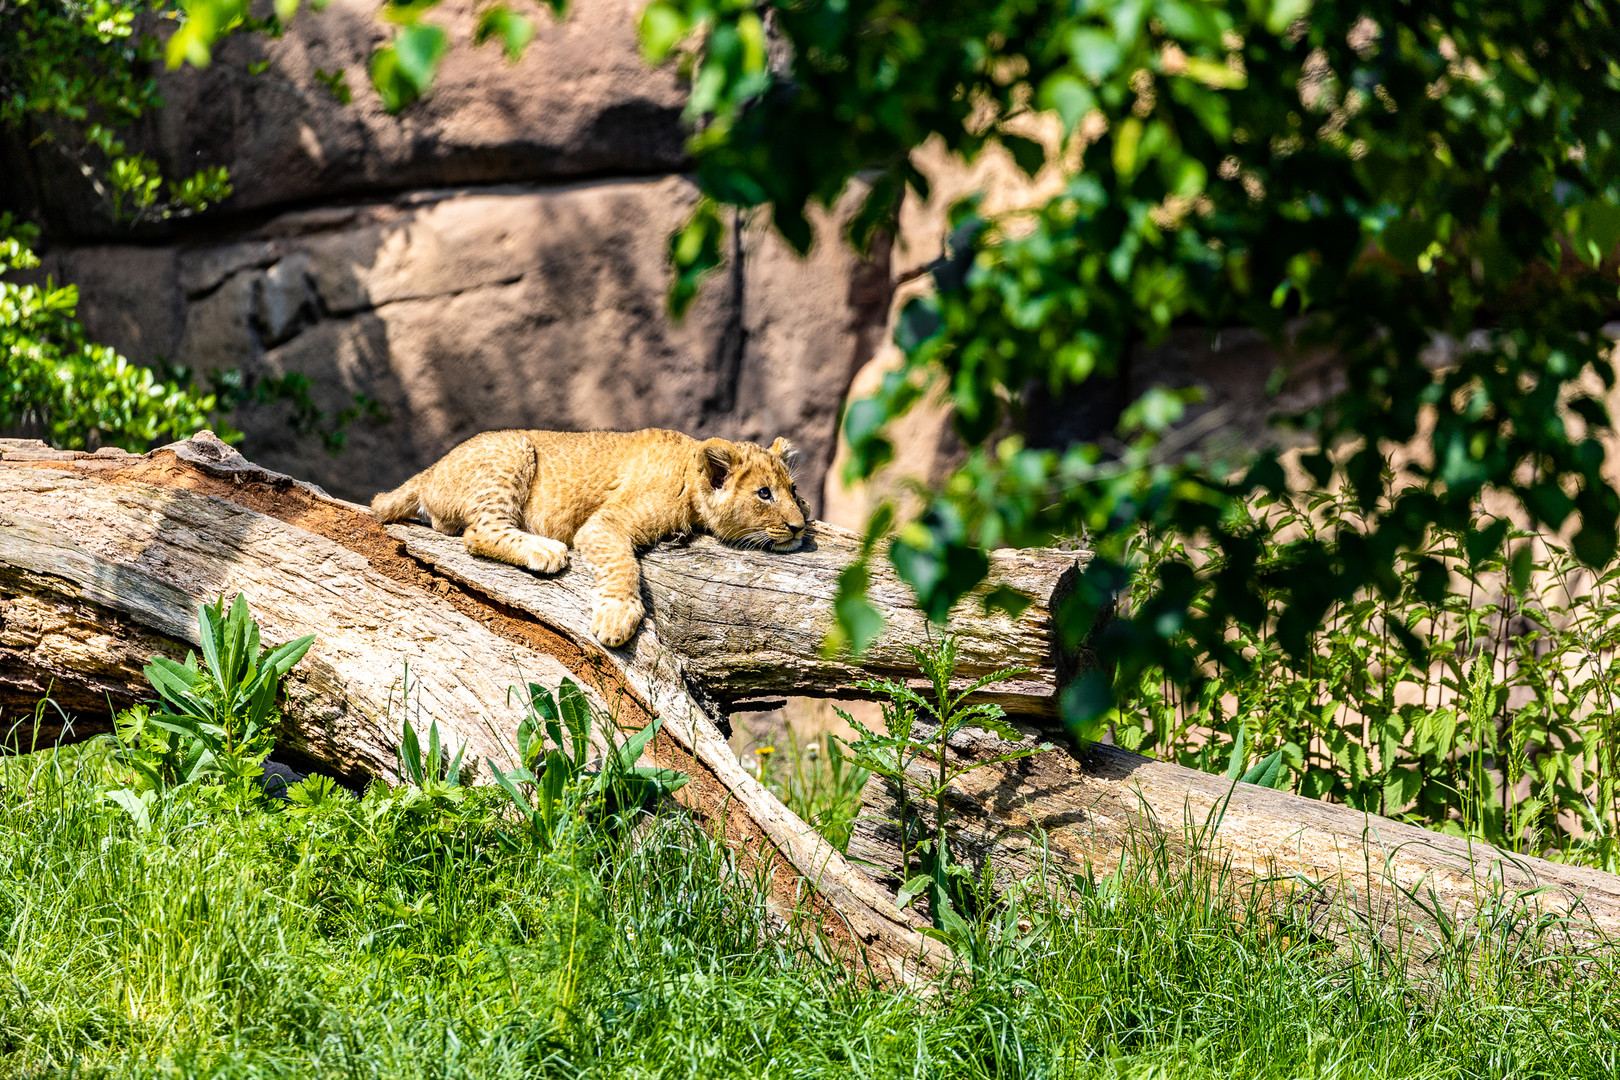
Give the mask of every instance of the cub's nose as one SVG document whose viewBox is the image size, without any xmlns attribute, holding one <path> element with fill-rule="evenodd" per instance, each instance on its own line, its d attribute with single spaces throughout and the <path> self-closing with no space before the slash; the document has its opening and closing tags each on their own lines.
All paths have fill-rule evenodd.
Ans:
<svg viewBox="0 0 1620 1080">
<path fill-rule="evenodd" d="M 806 524 L 802 523 L 795 525 L 787 522 L 787 528 L 793 536 L 798 536 L 805 530 Z"/>
</svg>

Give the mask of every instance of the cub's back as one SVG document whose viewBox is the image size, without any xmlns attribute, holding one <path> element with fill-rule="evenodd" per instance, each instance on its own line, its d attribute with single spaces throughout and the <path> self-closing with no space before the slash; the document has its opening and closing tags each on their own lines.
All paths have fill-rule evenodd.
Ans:
<svg viewBox="0 0 1620 1080">
<path fill-rule="evenodd" d="M 646 429 L 632 432 L 579 432 L 525 431 L 521 433 L 536 449 L 536 469 L 524 509 L 525 525 L 532 531 L 568 542 L 584 521 L 611 497 L 645 516 L 663 518 L 675 510 L 694 460 L 697 441 L 681 433 L 660 429 Z M 670 527 L 681 528 L 690 523 L 678 521 Z M 654 521 L 636 523 L 651 526 Z"/>
<path fill-rule="evenodd" d="M 562 432 L 527 430 L 517 432 L 535 447 L 541 469 L 560 477 L 586 482 L 605 473 L 632 472 L 649 477 L 658 472 L 672 472 L 684 467 L 686 457 L 696 445 L 696 440 L 680 432 L 661 429 L 645 429 L 629 432 L 606 431 Z"/>
</svg>

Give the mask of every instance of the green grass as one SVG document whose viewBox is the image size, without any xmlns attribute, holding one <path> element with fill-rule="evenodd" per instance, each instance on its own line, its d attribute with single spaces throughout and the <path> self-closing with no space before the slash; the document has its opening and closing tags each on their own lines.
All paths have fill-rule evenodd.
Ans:
<svg viewBox="0 0 1620 1080">
<path fill-rule="evenodd" d="M 1045 930 L 1028 950 L 984 972 L 906 991 L 874 987 L 825 957 L 825 943 L 786 924 L 719 845 L 679 816 L 648 823 L 617 842 L 584 829 L 546 855 L 508 834 L 494 790 L 430 797 L 412 788 L 268 810 L 214 788 L 184 788 L 160 801 L 148 833 L 102 796 L 114 767 L 96 747 L 13 758 L 0 767 L 0 1076 L 173 1077 L 1364 1077 L 1612 1077 L 1620 1073 L 1620 973 L 1609 963 L 1440 962 L 1415 978 L 1296 937 L 1239 901 L 1217 868 L 1180 872 L 1150 850 L 1136 874 L 1088 887 L 1070 904 L 1026 895 L 1017 914 Z"/>
</svg>

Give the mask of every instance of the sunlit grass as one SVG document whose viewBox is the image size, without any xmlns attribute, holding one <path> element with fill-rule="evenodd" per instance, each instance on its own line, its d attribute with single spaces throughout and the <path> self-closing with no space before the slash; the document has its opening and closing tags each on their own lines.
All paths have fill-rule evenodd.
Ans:
<svg viewBox="0 0 1620 1080">
<path fill-rule="evenodd" d="M 1434 964 L 1413 975 L 1288 932 L 1242 899 L 1217 866 L 1185 870 L 1150 846 L 1131 873 L 1053 894 L 1027 890 L 1017 914 L 1045 932 L 1017 959 L 943 983 L 909 988 L 878 987 L 829 956 L 827 944 L 772 904 L 724 848 L 681 817 L 656 820 L 621 842 L 592 841 L 549 854 L 499 838 L 498 792 L 477 790 L 456 804 L 381 795 L 278 810 L 187 788 L 166 802 L 146 833 L 100 794 L 111 782 L 107 760 L 93 749 L 11 758 L 0 769 L 0 1074 L 16 1076 L 651 1077 L 1298 1077 L 1620 1076 L 1620 978 L 1610 964 Z"/>
</svg>

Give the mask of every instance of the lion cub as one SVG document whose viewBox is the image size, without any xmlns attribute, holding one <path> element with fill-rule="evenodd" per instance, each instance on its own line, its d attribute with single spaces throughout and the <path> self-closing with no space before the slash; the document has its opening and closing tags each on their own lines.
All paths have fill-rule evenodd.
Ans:
<svg viewBox="0 0 1620 1080">
<path fill-rule="evenodd" d="M 702 528 L 729 543 L 793 552 L 803 541 L 808 516 L 787 468 L 792 448 L 780 437 L 768 448 L 712 438 L 701 442 L 676 431 L 652 429 L 632 432 L 493 431 L 474 436 L 398 488 L 375 496 L 370 509 L 383 522 L 406 520 L 425 510 L 435 531 L 463 534 L 466 551 L 550 574 L 564 569 L 570 545 L 584 555 L 597 572 L 597 590 L 590 623 L 593 634 L 605 645 L 618 646 L 632 638 L 644 614 L 635 549 L 674 534 Z"/>
</svg>

